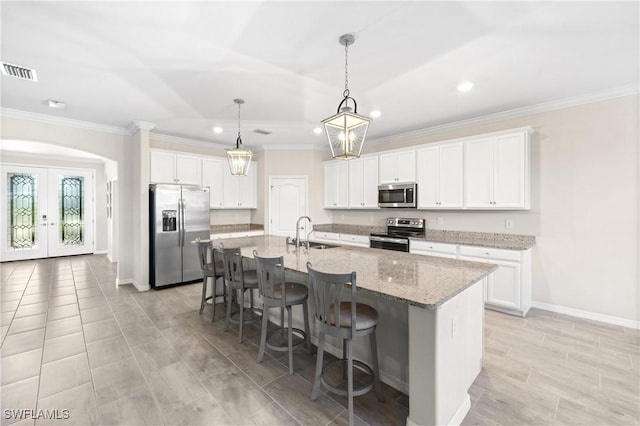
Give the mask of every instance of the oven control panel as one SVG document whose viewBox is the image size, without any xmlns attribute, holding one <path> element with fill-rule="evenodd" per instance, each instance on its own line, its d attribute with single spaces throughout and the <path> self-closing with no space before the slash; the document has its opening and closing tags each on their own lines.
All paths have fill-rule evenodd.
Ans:
<svg viewBox="0 0 640 426">
<path fill-rule="evenodd" d="M 386 222 L 387 226 L 399 227 L 420 228 L 424 228 L 424 219 L 412 218 L 388 218 Z"/>
</svg>

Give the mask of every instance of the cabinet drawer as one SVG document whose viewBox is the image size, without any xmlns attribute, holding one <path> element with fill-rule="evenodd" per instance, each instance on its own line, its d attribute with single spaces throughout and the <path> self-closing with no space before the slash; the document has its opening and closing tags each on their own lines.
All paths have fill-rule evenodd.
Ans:
<svg viewBox="0 0 640 426">
<path fill-rule="evenodd" d="M 320 232 L 316 231 L 312 236 L 316 235 L 315 236 L 315 239 L 328 240 L 339 241 L 340 237 L 340 234 L 336 233 L 328 232 Z"/>
<path fill-rule="evenodd" d="M 460 256 L 471 256 L 480 258 L 504 260 L 510 261 L 514 261 L 519 262 L 521 259 L 521 251 L 515 250 L 510 250 L 490 248 L 483 247 L 469 246 L 460 246 Z"/>
<path fill-rule="evenodd" d="M 436 252 L 445 254 L 449 254 L 454 256 L 457 255 L 457 246 L 452 244 L 431 242 L 427 241 L 410 240 L 410 251 L 416 250 L 423 251 Z"/>
<path fill-rule="evenodd" d="M 360 246 L 364 246 L 368 247 L 370 242 L 369 237 L 370 236 L 362 235 L 344 234 L 340 234 L 340 241 L 346 244 L 355 244 Z"/>
</svg>

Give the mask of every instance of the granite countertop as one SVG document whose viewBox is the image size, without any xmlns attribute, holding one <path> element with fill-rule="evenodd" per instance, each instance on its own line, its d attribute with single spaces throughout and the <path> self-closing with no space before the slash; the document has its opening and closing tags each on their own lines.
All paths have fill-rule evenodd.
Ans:
<svg viewBox="0 0 640 426">
<path fill-rule="evenodd" d="M 373 226 L 357 225 L 335 224 L 320 224 L 316 225 L 313 225 L 313 230 L 319 232 L 326 232 L 341 233 L 355 235 L 367 235 L 367 236 L 371 233 L 382 233 L 386 232 L 386 226 Z"/>
<path fill-rule="evenodd" d="M 517 250 L 527 250 L 535 245 L 535 236 L 510 234 L 475 232 L 440 230 L 433 230 L 427 229 L 424 238 L 420 237 L 413 237 L 409 239 L 460 245 L 478 246 L 490 248 Z M 386 226 L 370 226 L 339 224 L 320 224 L 313 227 L 314 231 L 340 233 L 358 235 L 368 235 L 371 233 L 386 233 Z"/>
<path fill-rule="evenodd" d="M 254 231 L 260 231 L 264 230 L 264 225 L 260 224 L 229 224 L 225 225 L 211 225 L 210 229 L 210 233 L 214 234 L 229 233 L 237 232 Z"/>
<path fill-rule="evenodd" d="M 496 265 L 426 256 L 386 250 L 343 246 L 323 250 L 303 248 L 296 252 L 295 247 L 286 244 L 284 237 L 272 236 L 230 238 L 221 240 L 225 247 L 240 247 L 244 257 L 253 258 L 253 249 L 262 257 L 275 257 L 284 256 L 285 267 L 290 270 L 307 273 L 306 265 L 307 261 L 311 262 L 314 268 L 324 272 L 341 273 L 356 271 L 358 290 L 368 291 L 386 298 L 429 309 L 434 309 L 497 269 Z"/>
<path fill-rule="evenodd" d="M 453 244 L 459 245 L 478 246 L 490 248 L 517 250 L 527 250 L 535 245 L 535 237 L 526 235 L 474 232 L 452 231 L 427 230 L 424 238 L 412 237 L 411 240 L 420 240 Z"/>
</svg>

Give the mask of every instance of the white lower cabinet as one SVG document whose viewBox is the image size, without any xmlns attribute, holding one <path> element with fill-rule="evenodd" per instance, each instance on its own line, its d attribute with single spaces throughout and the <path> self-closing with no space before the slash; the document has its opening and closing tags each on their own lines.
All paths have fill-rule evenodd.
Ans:
<svg viewBox="0 0 640 426">
<path fill-rule="evenodd" d="M 485 283 L 485 307 L 507 313 L 518 315 L 524 317 L 532 306 L 531 266 L 531 250 L 510 250 L 486 248 L 473 246 L 460 246 L 460 260 L 467 260 L 498 265 L 498 269 L 488 276 Z"/>
<path fill-rule="evenodd" d="M 457 259 L 457 246 L 453 244 L 441 243 L 426 241 L 414 240 L 410 240 L 410 253 L 433 256 L 453 259 Z"/>
<path fill-rule="evenodd" d="M 340 235 L 340 244 L 361 247 L 366 247 L 366 248 L 370 247 L 370 242 L 369 237 L 370 236 L 366 235 L 341 234 Z"/>
<path fill-rule="evenodd" d="M 369 236 L 367 235 L 344 234 L 331 232 L 314 231 L 310 238 L 313 241 L 321 242 L 331 244 L 347 245 L 351 246 L 364 247 L 368 248 L 370 245 Z"/>
<path fill-rule="evenodd" d="M 243 231 L 228 233 L 221 233 L 211 234 L 210 237 L 211 240 L 216 240 L 230 238 L 250 237 L 255 236 L 260 236 L 264 235 L 264 230 L 255 230 L 253 231 Z"/>
<path fill-rule="evenodd" d="M 311 233 L 310 239 L 314 241 L 332 243 L 339 243 L 340 239 L 340 234 L 338 233 L 318 231 L 314 231 L 312 235 Z"/>
<path fill-rule="evenodd" d="M 453 244 L 416 240 L 410 240 L 410 253 L 493 264 L 499 268 L 482 281 L 486 308 L 524 317 L 532 306 L 532 294 L 531 249 L 525 250 L 512 250 L 498 249 L 474 246 L 460 246 Z"/>
</svg>

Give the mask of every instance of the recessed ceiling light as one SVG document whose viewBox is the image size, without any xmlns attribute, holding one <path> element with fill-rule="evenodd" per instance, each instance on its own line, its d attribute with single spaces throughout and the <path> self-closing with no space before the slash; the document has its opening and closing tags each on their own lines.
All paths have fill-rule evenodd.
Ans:
<svg viewBox="0 0 640 426">
<path fill-rule="evenodd" d="M 377 118 L 381 116 L 381 111 L 379 110 L 374 110 L 370 112 L 370 116 L 373 118 Z"/>
<path fill-rule="evenodd" d="M 214 127 L 213 130 L 214 133 L 219 134 L 223 132 L 223 129 L 220 127 Z"/>
<path fill-rule="evenodd" d="M 59 109 L 64 109 L 66 108 L 66 104 L 63 102 L 52 100 L 48 100 L 48 105 L 50 108 Z"/>
<path fill-rule="evenodd" d="M 322 133 L 323 132 L 322 128 L 318 127 L 317 127 L 313 129 L 314 134 L 318 135 Z"/>
<path fill-rule="evenodd" d="M 464 81 L 457 86 L 457 90 L 460 92 L 466 92 L 470 91 L 473 87 L 473 83 L 469 81 Z"/>
</svg>

